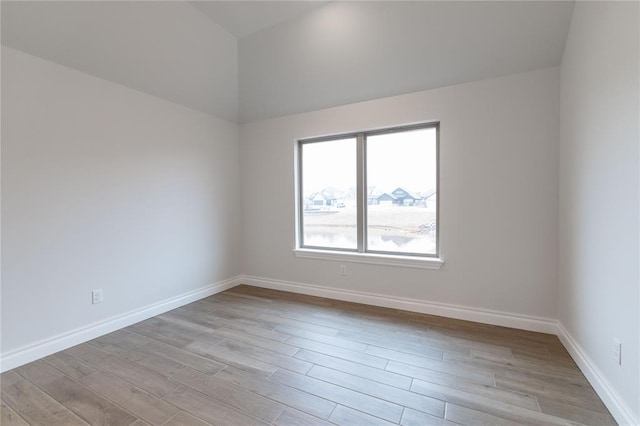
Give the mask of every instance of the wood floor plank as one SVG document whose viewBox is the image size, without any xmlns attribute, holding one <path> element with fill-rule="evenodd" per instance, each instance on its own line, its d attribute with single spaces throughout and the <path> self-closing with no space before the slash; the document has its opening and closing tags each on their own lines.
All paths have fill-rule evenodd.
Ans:
<svg viewBox="0 0 640 426">
<path fill-rule="evenodd" d="M 579 407 L 561 402 L 554 398 L 538 397 L 538 399 L 542 412 L 548 414 L 565 418 L 585 425 L 600 426 L 613 426 L 617 424 L 610 414 L 599 412 L 589 409 L 583 407 Z"/>
<path fill-rule="evenodd" d="M 154 329 L 156 336 L 163 336 L 165 343 L 173 344 L 167 339 L 182 339 L 186 341 L 198 341 L 212 344 L 216 344 L 222 340 L 213 334 L 211 329 L 185 321 L 175 322 L 164 320 L 161 315 L 144 321 L 150 330 Z M 161 338 L 155 337 L 156 340 L 164 341 Z"/>
<path fill-rule="evenodd" d="M 222 327 L 233 329 L 251 336 L 255 336 L 272 340 L 282 342 L 290 335 L 286 334 L 276 329 L 272 330 L 254 326 L 244 322 L 232 321 L 222 318 L 216 319 L 216 323 Z"/>
<path fill-rule="evenodd" d="M 298 312 L 287 309 L 281 309 L 273 314 L 286 318 L 291 321 L 299 321 L 319 327 L 326 327 L 330 329 L 337 329 L 343 331 L 356 332 L 356 333 L 365 331 L 389 333 L 395 330 L 386 324 L 381 323 L 375 325 L 368 321 L 358 318 L 354 320 L 349 318 L 331 313 L 320 311 L 317 312 L 311 311 L 308 308 Z"/>
<path fill-rule="evenodd" d="M 16 372 L 31 383 L 41 388 L 46 385 L 60 378 L 65 376 L 64 374 L 47 363 L 43 360 L 38 360 L 15 369 Z"/>
<path fill-rule="evenodd" d="M 194 303 L 182 306 L 162 314 L 162 318 L 165 319 L 171 318 L 178 319 L 203 326 L 213 329 L 217 327 L 217 318 L 202 311 L 194 308 L 197 306 Z"/>
<path fill-rule="evenodd" d="M 575 406 L 605 414 L 608 414 L 608 410 L 592 388 L 586 384 L 578 385 L 561 378 L 551 377 L 544 375 L 539 375 L 534 372 L 528 372 L 503 370 L 496 372 L 496 386 L 501 389 L 515 390 L 535 396 L 539 398 L 549 398 L 561 403 Z"/>
<path fill-rule="evenodd" d="M 378 417 L 347 407 L 339 405 L 330 417 L 329 421 L 338 425 L 356 425 L 379 426 L 389 426 L 397 424 L 396 422 L 390 422 Z"/>
<path fill-rule="evenodd" d="M 8 383 L 3 382 L 6 377 L 3 373 L 2 400 L 13 410 L 30 425 L 35 426 L 79 426 L 88 424 L 67 408 L 38 388 L 16 374 L 10 377 L 11 381 Z"/>
<path fill-rule="evenodd" d="M 28 426 L 25 420 L 20 417 L 13 409 L 6 405 L 4 401 L 0 401 L 0 425 L 5 426 Z"/>
<path fill-rule="evenodd" d="M 418 355 L 414 353 L 409 353 L 373 345 L 367 345 L 365 352 L 369 354 L 391 360 L 395 360 L 406 364 L 410 364 L 420 366 L 424 366 L 422 364 L 431 365 L 433 361 L 443 361 L 443 352 L 427 348 Z"/>
<path fill-rule="evenodd" d="M 265 379 L 251 374 L 245 371 L 229 367 L 219 371 L 215 376 L 223 380 L 280 403 L 319 418 L 327 419 L 337 405 L 330 401 L 285 385 L 268 381 Z"/>
<path fill-rule="evenodd" d="M 227 320 L 267 330 L 272 330 L 277 327 L 280 323 L 271 321 L 269 318 L 263 318 L 262 315 L 258 315 L 245 309 L 236 309 L 204 299 L 194 303 L 194 308 L 200 311 L 219 319 Z"/>
<path fill-rule="evenodd" d="M 391 348 L 403 352 L 426 357 L 430 352 L 434 354 L 433 358 L 441 357 L 438 353 L 448 353 L 452 355 L 470 357 L 470 350 L 467 346 L 440 341 L 432 341 L 434 342 L 422 341 L 418 342 L 414 341 L 409 342 L 402 339 L 398 339 L 388 335 L 381 335 L 377 333 L 359 333 L 340 331 L 337 336 L 359 342 L 365 343 L 374 346 Z"/>
<path fill-rule="evenodd" d="M 209 426 L 210 424 L 187 413 L 183 411 L 181 411 L 163 425 L 164 426 Z"/>
<path fill-rule="evenodd" d="M 488 326 L 484 327 L 476 325 L 459 325 L 446 320 L 434 325 L 429 325 L 428 329 L 431 334 L 442 334 L 448 337 L 457 337 L 467 341 L 473 341 L 483 343 L 488 343 L 535 352 L 546 352 L 549 345 L 552 345 L 559 341 L 556 336 L 536 332 L 532 332 L 497 326 Z"/>
<path fill-rule="evenodd" d="M 278 426 L 329 426 L 333 424 L 329 422 L 310 415 L 291 408 L 286 408 L 283 412 L 273 423 L 273 425 Z"/>
<path fill-rule="evenodd" d="M 372 335 L 382 335 L 390 338 L 397 342 L 409 344 L 423 344 L 426 346 L 431 346 L 438 341 L 428 333 L 428 327 L 416 324 L 410 324 L 402 316 L 393 314 L 387 315 L 380 313 L 377 315 L 368 315 L 364 317 L 361 315 L 355 316 L 350 313 L 347 312 L 339 314 L 341 318 L 340 327 L 341 332 L 350 333 Z M 327 316 L 322 312 L 316 315 Z"/>
<path fill-rule="evenodd" d="M 163 376 L 168 377 L 182 369 L 183 365 L 174 361 L 158 355 L 158 354 L 141 351 L 137 348 L 139 347 L 131 348 L 125 346 L 108 344 L 109 345 L 102 345 L 100 349 L 118 358 L 134 363 L 151 370 Z M 93 345 L 93 341 L 86 344 Z"/>
<path fill-rule="evenodd" d="M 319 365 L 373 380 L 403 389 L 407 390 L 411 387 L 412 378 L 408 376 L 395 373 L 389 371 L 368 366 L 319 353 L 303 349 L 294 355 L 294 357 Z"/>
<path fill-rule="evenodd" d="M 14 369 L 1 374 L 0 375 L 0 389 L 4 390 L 4 388 L 23 382 L 25 379 L 18 374 Z"/>
<path fill-rule="evenodd" d="M 247 413 L 268 423 L 272 422 L 281 414 L 284 409 L 283 405 L 229 383 L 217 377 L 210 376 L 188 368 L 185 369 L 171 378 L 176 382 L 219 400 L 226 404 L 236 408 L 241 411 Z"/>
<path fill-rule="evenodd" d="M 315 365 L 307 374 L 308 376 L 368 395 L 431 414 L 437 417 L 444 417 L 444 402 L 439 400 L 387 385 L 367 379 L 321 366 Z"/>
<path fill-rule="evenodd" d="M 244 426 L 264 426 L 269 424 L 242 412 L 227 404 L 186 387 L 182 386 L 164 397 L 165 400 L 186 412 L 191 414 L 215 426 L 241 425 Z"/>
<path fill-rule="evenodd" d="M 325 326 L 307 322 L 296 319 L 275 315 L 269 314 L 261 314 L 259 318 L 269 321 L 277 325 L 273 328 L 275 328 L 280 325 L 286 325 L 293 326 L 304 329 L 309 330 L 320 334 L 335 335 L 339 333 L 339 328 Z"/>
<path fill-rule="evenodd" d="M 279 315 L 284 312 L 282 308 L 286 306 L 285 314 L 293 314 L 308 313 L 317 307 L 291 300 L 281 300 L 265 298 L 264 296 L 250 296 L 242 295 L 232 292 L 226 292 L 219 297 L 213 298 L 213 302 L 221 303 L 227 306 L 231 306 L 240 309 L 240 307 L 248 312 L 261 312 L 271 314 Z"/>
<path fill-rule="evenodd" d="M 462 331 L 458 330 L 454 331 L 436 327 L 429 327 L 429 337 L 466 346 L 472 349 L 479 350 L 488 353 L 492 353 L 505 356 L 512 356 L 512 347 L 516 347 L 528 351 L 542 353 L 548 353 L 545 345 L 537 343 L 533 346 L 528 344 L 521 343 L 517 343 L 512 340 L 508 343 L 507 339 L 489 338 L 489 333 L 482 334 L 474 331 Z"/>
<path fill-rule="evenodd" d="M 156 341 L 154 341 L 138 347 L 140 351 L 147 354 L 156 354 L 175 362 L 183 366 L 189 367 L 208 374 L 213 374 L 225 367 L 225 364 L 212 360 L 182 349 Z"/>
<path fill-rule="evenodd" d="M 245 355 L 237 353 L 231 350 L 217 346 L 199 342 L 190 343 L 185 349 L 189 351 L 213 360 L 266 377 L 275 372 L 278 368 L 274 366 Z"/>
<path fill-rule="evenodd" d="M 471 355 L 472 360 L 478 361 L 485 365 L 493 367 L 500 370 L 509 369 L 513 369 L 523 371 L 534 371 L 538 374 L 545 374 L 550 376 L 566 378 L 577 382 L 588 383 L 580 371 L 567 365 L 561 365 L 540 361 L 528 360 L 502 356 L 495 354 L 472 350 Z M 445 361 L 449 362 L 458 362 L 459 360 L 453 358 L 449 359 L 445 356 Z"/>
<path fill-rule="evenodd" d="M 165 377 L 145 367 L 116 357 L 110 354 L 93 347 L 89 344 L 84 344 L 67 350 L 65 352 L 78 357 L 82 360 L 101 370 L 108 372 L 138 387 L 159 397 L 161 397 L 177 387 L 174 383 L 172 383 Z"/>
<path fill-rule="evenodd" d="M 373 328 L 387 332 L 392 332 L 403 326 L 407 323 L 405 318 L 399 317 L 391 310 L 382 311 L 375 309 L 369 310 L 365 307 L 353 309 L 354 304 L 342 306 L 342 309 L 336 309 L 330 310 L 324 309 L 320 309 L 310 315 L 315 318 L 324 318 L 330 321 L 341 321 L 352 329 Z"/>
<path fill-rule="evenodd" d="M 287 356 L 291 356 L 297 352 L 299 348 L 292 346 L 288 344 L 268 339 L 255 336 L 247 335 L 240 331 L 225 327 L 221 327 L 212 332 L 213 334 L 224 339 L 245 343 L 283 355 Z"/>
<path fill-rule="evenodd" d="M 206 334 L 211 333 L 218 327 L 213 324 L 202 324 L 199 322 L 195 322 L 192 320 L 178 317 L 173 315 L 170 312 L 159 315 L 155 318 L 168 322 L 172 323 L 179 327 L 183 327 L 189 330 L 193 333 L 200 334 Z"/>
<path fill-rule="evenodd" d="M 519 423 L 465 407 L 452 404 L 448 404 L 446 415 L 447 420 L 464 425 L 475 426 L 519 426 Z"/>
<path fill-rule="evenodd" d="M 421 356 L 426 356 L 425 353 L 428 350 L 440 352 L 456 356 L 470 356 L 471 347 L 464 342 L 452 341 L 448 339 L 441 339 L 430 337 L 422 337 L 419 339 L 413 339 L 409 336 L 402 339 L 399 339 L 394 336 L 393 344 L 386 344 L 385 347 L 392 347 L 400 351 L 410 353 Z"/>
<path fill-rule="evenodd" d="M 153 341 L 155 340 L 137 333 L 135 333 L 128 328 L 126 329 L 121 329 L 92 340 L 91 342 L 96 346 L 101 348 L 104 345 L 123 345 L 126 347 L 137 347 Z"/>
<path fill-rule="evenodd" d="M 552 358 L 556 360 L 560 359 L 561 360 L 569 361 L 575 363 L 571 357 L 571 356 L 567 350 L 562 344 L 559 340 L 557 336 L 554 336 L 555 340 L 553 343 L 546 343 L 547 350 Z"/>
<path fill-rule="evenodd" d="M 224 300 L 224 298 L 239 298 L 243 301 L 252 301 L 257 302 L 263 305 L 269 305 L 274 303 L 274 300 L 264 296 L 259 295 L 255 295 L 247 293 L 244 293 L 240 291 L 235 291 L 235 288 L 233 288 L 225 292 L 221 295 L 225 297 L 221 300 Z"/>
<path fill-rule="evenodd" d="M 290 336 L 294 336 L 334 346 L 359 352 L 364 352 L 367 346 L 366 344 L 323 334 L 317 333 L 311 331 L 288 325 L 280 325 L 275 330 L 286 334 Z"/>
<path fill-rule="evenodd" d="M 59 352 L 42 359 L 68 376 L 76 380 L 92 373 L 96 371 L 96 369 L 90 365 L 78 359 L 63 352 Z"/>
<path fill-rule="evenodd" d="M 100 396 L 94 392 L 67 377 L 62 377 L 41 387 L 49 395 L 91 425 L 102 425 L 106 426 L 113 425 L 129 425 L 134 422 L 136 418 L 108 400 Z"/>
<path fill-rule="evenodd" d="M 556 363 L 560 365 L 564 365 L 569 368 L 578 368 L 574 361 L 570 358 L 566 358 L 563 356 L 558 356 L 554 354 L 548 353 L 533 353 L 529 351 L 522 351 L 518 349 L 512 349 L 512 353 L 514 358 L 518 359 L 538 361 L 546 362 L 551 363 Z"/>
<path fill-rule="evenodd" d="M 340 348 L 330 345 L 298 337 L 293 336 L 285 340 L 286 343 L 297 347 L 343 359 L 360 363 L 361 364 L 381 369 L 384 369 L 388 361 L 385 359 L 371 355 L 346 349 Z"/>
<path fill-rule="evenodd" d="M 465 366 L 461 368 L 455 365 L 438 361 L 432 361 L 428 363 L 423 363 L 421 367 L 416 366 L 390 360 L 385 370 L 425 380 L 432 378 L 440 378 L 440 380 L 446 380 L 445 375 L 452 376 L 451 381 L 455 380 L 456 377 L 475 383 L 490 386 L 494 385 L 494 376 L 491 370 L 476 368 L 469 368 Z"/>
<path fill-rule="evenodd" d="M 343 405 L 365 412 L 392 422 L 399 422 L 402 412 L 402 407 L 399 405 L 332 384 L 285 370 L 280 369 L 270 376 L 270 380 L 296 388 L 305 392 L 313 394 L 320 397 L 326 398 L 338 404 Z"/>
<path fill-rule="evenodd" d="M 574 423 L 568 420 L 527 409 L 467 392 L 461 391 L 451 388 L 415 379 L 412 385 L 412 391 L 436 398 L 454 404 L 473 409 L 502 418 L 523 424 L 534 425 L 544 424 L 553 425 L 573 425 Z"/>
<path fill-rule="evenodd" d="M 266 350 L 256 346 L 238 341 L 225 340 L 217 345 L 217 346 L 237 354 L 242 354 L 263 362 L 269 364 L 303 374 L 307 372 L 312 366 L 310 363 L 274 352 Z"/>
<path fill-rule="evenodd" d="M 413 372 L 413 376 L 425 381 L 482 396 L 498 401 L 507 403 L 532 410 L 540 411 L 539 405 L 535 396 L 520 392 L 508 389 L 498 388 L 490 384 L 484 384 L 471 381 L 467 378 L 447 374 L 429 370 L 424 370 L 420 369 Z M 419 367 L 407 366 L 394 363 L 389 366 L 390 370 L 399 371 L 403 371 L 408 374 Z"/>
<path fill-rule="evenodd" d="M 102 372 L 96 372 L 81 379 L 80 382 L 89 388 L 122 407 L 152 425 L 162 425 L 167 421 L 178 413 L 178 409 L 164 401 L 112 375 Z"/>
<path fill-rule="evenodd" d="M 97 348 L 92 345 L 85 343 L 86 344 L 81 344 L 65 350 L 62 353 L 69 355 L 78 359 L 94 367 L 101 364 L 106 360 L 113 357 L 113 356 L 108 353 Z"/>
<path fill-rule="evenodd" d="M 542 373 L 534 369 L 518 368 L 508 368 L 500 369 L 496 368 L 495 371 L 496 382 L 506 381 L 520 382 L 529 386 L 532 390 L 541 389 L 556 389 L 562 392 L 574 393 L 581 397 L 596 396 L 595 392 L 586 380 L 582 377 L 553 376 L 545 373 Z"/>
<path fill-rule="evenodd" d="M 443 418 L 433 416 L 426 413 L 408 408 L 405 408 L 403 414 L 400 425 L 405 426 L 427 426 L 425 425 L 434 426 L 457 426 L 459 423 L 454 423 Z"/>
<path fill-rule="evenodd" d="M 183 335 L 179 327 L 172 323 L 167 322 L 154 317 L 133 325 L 129 327 L 130 330 L 147 337 L 172 345 L 178 347 L 184 347 L 196 340 L 188 336 L 190 334 Z"/>
</svg>

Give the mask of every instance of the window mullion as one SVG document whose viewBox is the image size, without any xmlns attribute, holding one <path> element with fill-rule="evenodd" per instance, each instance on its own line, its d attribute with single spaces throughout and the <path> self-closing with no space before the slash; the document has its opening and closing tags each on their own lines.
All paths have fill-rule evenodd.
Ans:
<svg viewBox="0 0 640 426">
<path fill-rule="evenodd" d="M 366 211 L 367 201 L 366 166 L 366 150 L 365 137 L 363 133 L 357 134 L 357 221 L 357 251 L 363 254 L 366 250 Z"/>
</svg>

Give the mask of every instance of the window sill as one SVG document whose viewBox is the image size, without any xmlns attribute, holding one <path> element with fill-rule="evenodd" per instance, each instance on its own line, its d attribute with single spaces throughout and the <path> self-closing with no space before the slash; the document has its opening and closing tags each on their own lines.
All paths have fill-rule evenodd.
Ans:
<svg viewBox="0 0 640 426">
<path fill-rule="evenodd" d="M 439 258 L 429 258 L 408 256 L 366 253 L 342 252 L 326 250 L 306 249 L 293 249 L 293 251 L 296 257 L 302 258 L 359 263 L 390 266 L 405 267 L 425 269 L 440 269 L 444 262 Z"/>
</svg>

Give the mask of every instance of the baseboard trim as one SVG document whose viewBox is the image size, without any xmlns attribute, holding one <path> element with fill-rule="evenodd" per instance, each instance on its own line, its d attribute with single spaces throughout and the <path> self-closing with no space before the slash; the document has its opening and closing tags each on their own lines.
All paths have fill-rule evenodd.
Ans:
<svg viewBox="0 0 640 426">
<path fill-rule="evenodd" d="M 403 298 L 374 293 L 333 288 L 308 284 L 243 275 L 239 278 L 242 283 L 253 286 L 345 301 L 422 313 L 507 327 L 552 334 L 557 334 L 557 320 L 475 308 L 464 306 L 432 302 L 418 299 Z"/>
<path fill-rule="evenodd" d="M 600 397 L 615 419 L 621 425 L 640 425 L 640 419 L 636 419 L 630 408 L 626 405 L 595 364 L 583 349 L 560 322 L 558 324 L 558 336 L 561 341 L 598 395 Z"/>
<path fill-rule="evenodd" d="M 0 355 L 0 372 L 4 372 L 68 348 L 85 342 L 152 317 L 187 304 L 218 293 L 238 285 L 241 281 L 238 276 L 149 305 L 97 322 L 21 347 Z"/>
</svg>

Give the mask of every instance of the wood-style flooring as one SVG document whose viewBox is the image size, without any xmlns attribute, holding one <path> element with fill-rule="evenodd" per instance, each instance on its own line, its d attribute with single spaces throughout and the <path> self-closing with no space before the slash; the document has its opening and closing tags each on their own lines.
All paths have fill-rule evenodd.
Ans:
<svg viewBox="0 0 640 426">
<path fill-rule="evenodd" d="M 614 420 L 556 336 L 249 287 L 240 286 L 1 374 L 1 425 L 13 425 L 296 425 L 448 425 L 459 424 L 514 425 L 616 424 Z"/>
</svg>

